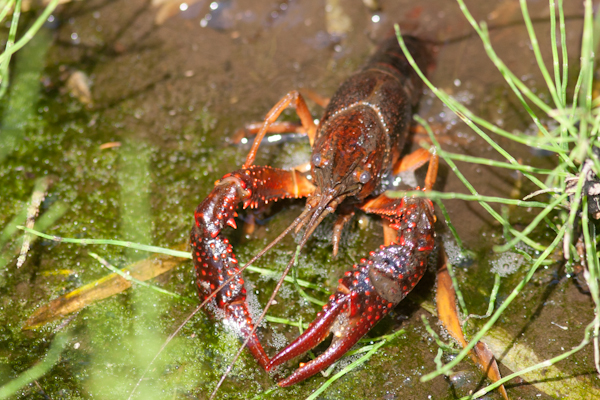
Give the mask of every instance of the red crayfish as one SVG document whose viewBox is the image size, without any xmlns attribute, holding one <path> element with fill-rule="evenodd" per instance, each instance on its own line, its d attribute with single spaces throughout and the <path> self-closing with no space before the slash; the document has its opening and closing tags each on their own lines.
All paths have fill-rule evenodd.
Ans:
<svg viewBox="0 0 600 400">
<path fill-rule="evenodd" d="M 364 68 L 345 81 L 331 99 L 319 124 L 315 125 L 302 96 L 296 91 L 290 92 L 269 111 L 242 168 L 223 177 L 195 211 L 195 224 L 191 232 L 191 242 L 200 296 L 207 304 L 207 311 L 238 333 L 260 365 L 267 371 L 310 350 L 333 333 L 333 339 L 329 348 L 315 359 L 302 365 L 290 376 L 279 382 L 279 386 L 287 386 L 303 380 L 322 370 L 337 360 L 405 297 L 419 281 L 425 272 L 428 257 L 434 246 L 434 210 L 430 200 L 416 197 L 388 198 L 385 192 L 391 177 L 403 170 L 416 168 L 430 161 L 423 190 L 431 189 L 437 173 L 437 157 L 425 151 L 418 151 L 404 158 L 400 158 L 410 127 L 413 107 L 417 106 L 422 90 L 422 82 L 405 57 L 395 36 L 383 41 Z M 346 211 L 351 204 L 365 212 L 380 215 L 384 221 L 384 243 L 378 250 L 372 251 L 340 279 L 337 289 L 311 326 L 294 341 L 271 359 L 266 354 L 255 332 L 257 321 L 253 322 L 246 303 L 246 292 L 237 259 L 229 242 L 221 233 L 226 226 L 236 227 L 236 208 L 241 201 L 244 207 L 254 207 L 281 199 L 307 197 L 305 209 L 286 230 L 254 260 L 291 230 L 304 228 L 300 249 L 324 218 L 343 205 L 344 212 L 334 225 L 334 252 L 337 252 L 342 227 L 353 213 Z M 288 106 L 294 106 L 312 146 L 311 175 L 297 171 L 253 165 L 258 148 L 265 134 L 276 126 L 279 115 Z M 404 37 L 406 47 L 423 71 L 429 66 L 429 56 L 426 45 L 416 37 Z"/>
</svg>

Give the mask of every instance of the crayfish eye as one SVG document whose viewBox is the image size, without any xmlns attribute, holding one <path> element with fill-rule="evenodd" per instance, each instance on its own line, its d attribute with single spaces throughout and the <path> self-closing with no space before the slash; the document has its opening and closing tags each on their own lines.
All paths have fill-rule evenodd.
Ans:
<svg viewBox="0 0 600 400">
<path fill-rule="evenodd" d="M 323 160 L 321 154 L 317 153 L 314 153 L 312 157 L 312 162 L 315 167 L 317 167 L 321 166 L 322 160 Z"/>
<path fill-rule="evenodd" d="M 365 184 L 370 181 L 371 177 L 371 175 L 368 171 L 364 171 L 360 174 L 359 178 L 359 182 L 363 184 Z"/>
</svg>

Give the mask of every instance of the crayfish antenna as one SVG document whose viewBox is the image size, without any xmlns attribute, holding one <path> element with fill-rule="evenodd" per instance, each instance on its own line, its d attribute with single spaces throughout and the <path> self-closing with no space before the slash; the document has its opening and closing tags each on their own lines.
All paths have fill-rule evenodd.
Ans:
<svg viewBox="0 0 600 400">
<path fill-rule="evenodd" d="M 283 284 L 285 278 L 296 260 L 296 256 L 301 248 L 307 243 L 308 236 L 304 235 L 302 240 L 285 269 L 270 297 L 261 314 L 255 322 L 251 331 L 242 344 L 212 393 L 209 399 L 210 400 L 214 399 L 218 390 L 233 368 L 234 365 L 252 337 L 257 328 L 264 319 L 268 310 L 273 303 L 275 297 Z M 300 222 L 305 220 L 305 218 L 312 209 L 307 209 L 279 236 L 284 237 L 283 233 L 287 234 Z M 277 241 L 281 240 L 278 236 Z M 249 262 L 244 268 L 251 263 Z M 265 251 L 261 251 L 262 255 Z M 258 255 L 254 257 L 257 258 Z"/>
<path fill-rule="evenodd" d="M 208 400 L 213 400 L 220 387 L 231 371 L 235 363 L 253 336 L 257 328 L 263 320 L 268 310 L 272 304 L 285 279 L 296 259 L 296 255 L 306 242 L 309 237 L 305 235 L 302 240 L 293 256 L 284 270 L 272 294 L 259 317 L 255 322 L 253 327 L 235 355 L 233 359 L 217 384 Z M 258 259 L 279 242 L 291 231 L 298 225 L 302 226 L 306 221 L 307 216 L 310 216 L 311 208 L 304 210 L 279 236 L 270 243 L 243 266 L 240 269 L 239 274 Z M 223 283 L 221 286 L 211 293 L 209 297 L 198 307 L 198 311 L 203 306 L 220 290 L 236 277 L 234 276 Z"/>
<path fill-rule="evenodd" d="M 306 229 L 297 248 L 281 276 L 267 303 L 258 319 L 256 320 L 252 329 L 246 338 L 213 391 L 209 399 L 213 400 L 218 390 L 231 371 L 233 366 L 252 337 L 256 329 L 260 325 L 273 302 L 283 283 L 285 278 L 295 263 L 297 255 L 305 245 L 311 235 L 324 218 L 335 210 L 339 204 L 346 196 L 328 196 L 317 198 L 319 206 L 313 207 L 308 206 L 283 233 L 260 252 L 256 256 L 240 269 L 240 272 L 257 259 L 278 242 L 294 228 L 306 225 Z"/>
</svg>

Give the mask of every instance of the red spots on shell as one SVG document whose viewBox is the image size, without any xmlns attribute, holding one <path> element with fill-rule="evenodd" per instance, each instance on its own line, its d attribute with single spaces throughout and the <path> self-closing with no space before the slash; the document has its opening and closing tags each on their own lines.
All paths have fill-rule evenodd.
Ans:
<svg viewBox="0 0 600 400">
<path fill-rule="evenodd" d="M 369 255 L 372 257 L 376 256 L 375 255 L 375 253 L 376 252 L 373 251 L 369 252 Z"/>
<path fill-rule="evenodd" d="M 370 294 L 370 291 L 365 291 L 365 295 L 368 296 L 370 296 L 371 292 Z"/>
<path fill-rule="evenodd" d="M 357 292 L 352 292 L 350 296 L 350 316 L 353 316 L 357 314 L 358 310 L 358 296 L 359 296 Z"/>
<path fill-rule="evenodd" d="M 205 270 L 201 270 L 201 274 L 204 276 L 206 276 L 206 274 L 207 274 Z"/>
<path fill-rule="evenodd" d="M 217 289 L 216 288 L 215 285 L 211 283 L 210 285 L 210 289 L 213 290 Z"/>
<path fill-rule="evenodd" d="M 424 252 L 425 251 L 429 251 L 433 250 L 433 245 L 430 244 L 428 245 L 418 247 L 418 251 Z"/>
<path fill-rule="evenodd" d="M 347 277 L 351 276 L 352 274 L 352 272 L 350 271 L 346 271 L 344 275 Z M 341 282 L 341 279 L 340 280 Z"/>
</svg>

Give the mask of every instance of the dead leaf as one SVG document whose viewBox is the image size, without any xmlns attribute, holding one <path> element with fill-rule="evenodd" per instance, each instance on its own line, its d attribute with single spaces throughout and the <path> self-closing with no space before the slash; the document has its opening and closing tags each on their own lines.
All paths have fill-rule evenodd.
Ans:
<svg viewBox="0 0 600 400">
<path fill-rule="evenodd" d="M 96 281 L 83 286 L 58 298 L 53 300 L 37 309 L 29 318 L 25 323 L 23 329 L 32 329 L 53 321 L 59 319 L 63 318 L 69 314 L 78 311 L 92 303 L 109 297 L 119 293 L 131 287 L 132 282 L 115 273 L 112 273 Z M 159 275 L 188 260 L 177 257 L 160 255 L 142 260 L 134 263 L 127 267 L 122 269 L 122 271 L 139 280 L 144 281 Z"/>
<path fill-rule="evenodd" d="M 456 303 L 456 296 L 450 275 L 447 269 L 447 257 L 443 249 L 440 252 L 439 266 L 437 276 L 437 287 L 436 300 L 438 312 L 438 317 L 451 336 L 460 343 L 464 349 L 468 343 L 464 336 L 458 315 Z M 501 378 L 497 363 L 493 355 L 485 343 L 479 341 L 474 348 L 470 352 L 470 356 L 479 368 L 493 383 Z M 509 399 L 503 384 L 498 389 L 505 400 Z"/>
</svg>

